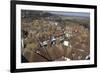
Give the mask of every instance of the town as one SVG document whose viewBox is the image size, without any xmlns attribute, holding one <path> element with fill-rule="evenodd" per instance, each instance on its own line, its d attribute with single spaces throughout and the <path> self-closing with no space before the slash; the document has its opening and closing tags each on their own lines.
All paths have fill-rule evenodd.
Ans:
<svg viewBox="0 0 100 73">
<path fill-rule="evenodd" d="M 84 17 L 68 16 L 53 14 L 49 12 L 43 11 L 37 11 L 23 10 L 21 16 L 21 46 L 22 62 L 40 62 L 57 61 L 67 61 L 65 62 L 72 60 L 89 60 L 90 58 L 90 34 L 89 17 Z"/>
</svg>

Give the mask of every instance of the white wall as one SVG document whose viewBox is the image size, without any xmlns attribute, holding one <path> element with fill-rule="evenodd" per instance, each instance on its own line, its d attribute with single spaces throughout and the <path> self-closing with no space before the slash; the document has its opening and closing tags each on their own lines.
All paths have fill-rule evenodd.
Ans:
<svg viewBox="0 0 100 73">
<path fill-rule="evenodd" d="M 1 8 L 0 13 L 0 73 L 10 73 L 10 0 L 1 0 L 0 3 L 0 10 Z M 55 72 L 58 73 L 56 72 L 61 73 L 99 73 L 100 71 L 100 57 L 99 57 L 100 55 L 99 50 L 100 52 L 100 47 L 99 42 L 100 44 L 100 38 L 98 38 L 98 67 L 96 68 L 92 68 L 78 69 L 63 70 L 48 71 L 43 71 L 40 73 L 52 73 L 50 72 L 55 73 Z M 81 4 L 87 4 L 94 5 L 98 5 L 98 37 L 100 37 L 99 30 L 100 32 L 100 16 L 99 18 L 100 14 L 100 7 L 99 3 L 100 4 L 99 0 L 33 0 L 36 1 L 40 1 L 51 2 L 66 3 L 71 3 L 76 4 L 74 3 Z M 39 73 L 41 72 L 37 72 L 35 73 Z M 33 72 L 28 72 L 31 73 Z"/>
</svg>

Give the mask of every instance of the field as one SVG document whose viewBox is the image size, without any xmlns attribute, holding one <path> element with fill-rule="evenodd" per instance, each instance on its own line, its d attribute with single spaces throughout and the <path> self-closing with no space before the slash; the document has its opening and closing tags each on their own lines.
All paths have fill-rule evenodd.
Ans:
<svg viewBox="0 0 100 73">
<path fill-rule="evenodd" d="M 40 62 L 57 61 L 66 61 L 66 62 L 70 60 L 89 60 L 90 58 L 90 18 L 88 13 L 88 16 L 76 15 L 68 15 L 67 12 L 63 14 L 63 12 L 57 14 L 57 12 L 37 11 L 26 10 L 22 10 L 21 13 L 21 53 L 22 57 L 21 59 L 22 63 L 25 62 Z M 80 14 L 82 14 L 81 12 Z M 67 15 L 64 15 L 65 14 Z"/>
</svg>

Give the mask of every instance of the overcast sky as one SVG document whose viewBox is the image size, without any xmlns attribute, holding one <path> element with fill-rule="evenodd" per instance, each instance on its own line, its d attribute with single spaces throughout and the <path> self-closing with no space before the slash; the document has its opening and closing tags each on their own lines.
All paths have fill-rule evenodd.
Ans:
<svg viewBox="0 0 100 73">
<path fill-rule="evenodd" d="M 90 13 L 80 12 L 51 12 L 49 13 L 56 14 L 67 16 L 80 16 L 89 17 L 90 15 Z"/>
</svg>

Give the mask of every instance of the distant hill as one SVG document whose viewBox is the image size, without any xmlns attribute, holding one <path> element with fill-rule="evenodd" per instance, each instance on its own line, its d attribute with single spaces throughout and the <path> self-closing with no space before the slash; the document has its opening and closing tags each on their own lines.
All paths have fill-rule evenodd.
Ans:
<svg viewBox="0 0 100 73">
<path fill-rule="evenodd" d="M 29 10 L 21 10 L 21 14 L 22 20 L 24 17 L 24 20 L 30 22 L 34 19 L 39 19 L 40 21 L 40 17 L 41 18 L 45 19 L 47 16 L 47 20 L 56 21 L 60 23 L 61 24 L 65 24 L 65 22 L 72 22 L 70 23 L 74 22 L 72 23 L 77 23 L 86 27 L 87 28 L 91 27 L 90 26 L 89 23 L 90 25 L 90 20 L 89 13 L 85 14 L 87 13 L 81 13 L 77 14 L 79 13 L 69 12 L 64 13 L 66 12 L 60 12 L 56 13 L 58 12 L 55 12 L 51 11 L 53 12 L 50 11 L 46 12 L 48 11 L 43 11 Z"/>
<path fill-rule="evenodd" d="M 37 17 L 35 18 L 40 17 L 44 17 L 55 16 L 53 14 L 43 11 L 37 11 L 33 10 L 35 11 L 31 10 L 22 10 L 21 12 L 21 16 L 22 18 L 26 18 L 31 17 L 29 18 L 33 17 Z"/>
</svg>

